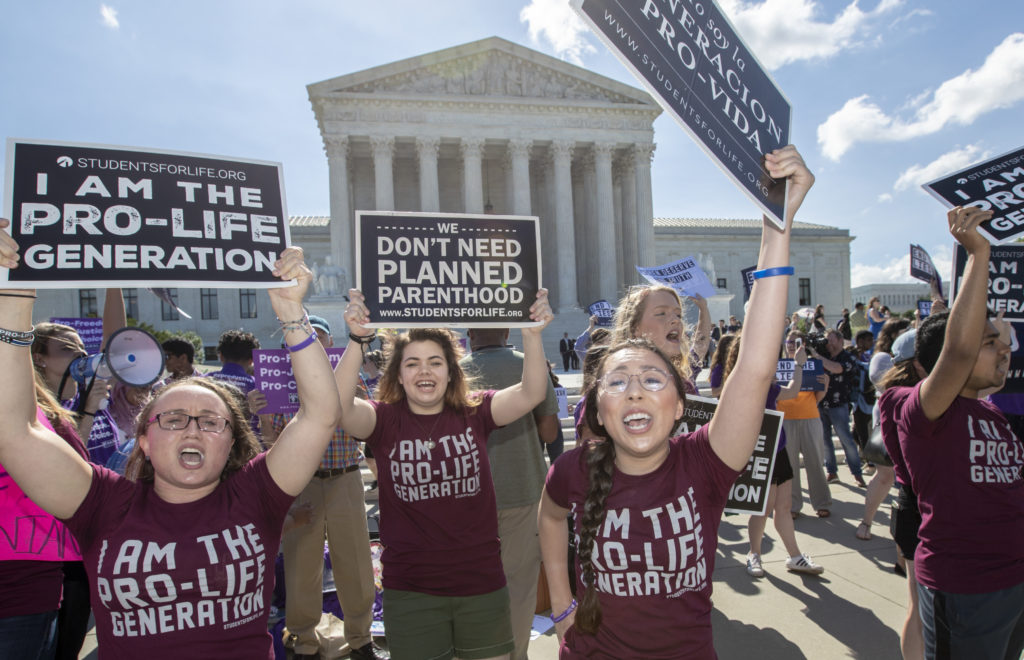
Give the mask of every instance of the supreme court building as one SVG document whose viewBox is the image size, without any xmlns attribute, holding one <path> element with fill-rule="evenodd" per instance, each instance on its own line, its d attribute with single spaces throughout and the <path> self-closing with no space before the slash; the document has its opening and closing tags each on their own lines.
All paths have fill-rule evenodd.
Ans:
<svg viewBox="0 0 1024 660">
<path fill-rule="evenodd" d="M 632 265 L 654 263 L 653 215 L 650 170 L 654 147 L 652 122 L 662 111 L 647 93 L 496 37 L 342 76 L 307 86 L 324 144 L 330 169 L 330 228 L 332 260 L 351 275 L 354 265 L 354 210 L 378 210 L 539 215 L 544 254 L 542 275 L 556 312 L 569 311 L 600 298 L 616 300 L 624 287 L 638 280 Z"/>
</svg>

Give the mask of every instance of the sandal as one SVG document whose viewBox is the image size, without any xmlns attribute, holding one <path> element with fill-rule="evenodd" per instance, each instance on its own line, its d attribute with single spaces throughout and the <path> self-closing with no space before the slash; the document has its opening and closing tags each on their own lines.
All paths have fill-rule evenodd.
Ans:
<svg viewBox="0 0 1024 660">
<path fill-rule="evenodd" d="M 816 515 L 820 518 L 826 518 L 830 516 L 831 514 L 830 510 L 826 509 L 821 509 L 817 510 Z"/>
<path fill-rule="evenodd" d="M 858 526 L 855 534 L 857 539 L 864 540 L 871 540 L 872 536 L 870 532 L 870 527 L 867 523 L 861 522 Z"/>
</svg>

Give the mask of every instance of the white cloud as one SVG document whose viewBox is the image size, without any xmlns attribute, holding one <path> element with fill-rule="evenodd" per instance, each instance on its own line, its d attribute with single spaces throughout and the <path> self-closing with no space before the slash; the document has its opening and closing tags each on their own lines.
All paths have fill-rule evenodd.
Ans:
<svg viewBox="0 0 1024 660">
<path fill-rule="evenodd" d="M 118 11 L 111 6 L 101 3 L 100 12 L 102 22 L 105 26 L 115 30 L 119 29 L 120 25 L 117 17 Z"/>
<path fill-rule="evenodd" d="M 889 193 L 884 193 L 879 195 L 877 199 L 878 203 L 891 203 L 893 200 L 893 195 Z"/>
<path fill-rule="evenodd" d="M 933 94 L 916 97 L 914 113 L 908 119 L 888 115 L 866 95 L 853 98 L 818 127 L 818 141 L 826 158 L 836 161 L 858 142 L 896 142 L 933 134 L 951 124 L 969 125 L 986 112 L 1010 107 L 1024 99 L 1024 33 L 1016 33 L 1009 36 L 988 55 L 981 67 L 975 70 L 969 69 L 961 74 L 942 83 Z"/>
<path fill-rule="evenodd" d="M 873 264 L 855 263 L 851 269 L 851 287 L 857 287 L 871 284 L 892 283 L 915 283 L 920 281 L 909 276 L 909 243 L 907 253 L 888 262 L 881 262 Z M 943 290 L 948 297 L 948 279 L 952 266 L 952 252 L 949 246 L 941 244 L 926 248 L 943 282 Z"/>
<path fill-rule="evenodd" d="M 559 56 L 579 65 L 584 54 L 597 52 L 596 50 L 586 39 L 589 29 L 570 7 L 567 0 L 530 0 L 530 4 L 520 11 L 520 21 L 528 24 L 530 40 L 537 45 L 543 37 L 547 40 Z"/>
<path fill-rule="evenodd" d="M 719 4 L 737 28 L 750 48 L 766 68 L 775 69 L 795 61 L 829 58 L 844 50 L 859 46 L 865 38 L 877 42 L 878 36 L 872 29 L 874 19 L 897 8 L 903 0 L 881 0 L 873 10 L 866 12 L 861 10 L 856 1 L 851 2 L 830 22 L 819 19 L 820 6 L 817 0 L 768 0 L 757 4 L 741 0 L 720 0 Z"/>
<path fill-rule="evenodd" d="M 894 191 L 900 191 L 918 187 L 923 184 L 966 167 L 971 164 L 987 157 L 978 145 L 967 145 L 969 146 L 945 153 L 930 163 L 923 165 L 916 164 L 910 167 L 900 175 L 894 185 Z"/>
</svg>

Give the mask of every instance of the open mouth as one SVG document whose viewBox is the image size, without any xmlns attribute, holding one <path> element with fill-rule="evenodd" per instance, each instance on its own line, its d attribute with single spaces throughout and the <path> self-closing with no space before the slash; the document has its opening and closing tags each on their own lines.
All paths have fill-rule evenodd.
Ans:
<svg viewBox="0 0 1024 660">
<path fill-rule="evenodd" d="M 623 418 L 623 423 L 630 432 L 641 432 L 646 430 L 651 426 L 652 418 L 650 414 L 639 412 L 635 412 L 627 415 Z"/>
<path fill-rule="evenodd" d="M 426 392 L 433 392 L 436 387 L 436 383 L 433 381 L 426 380 L 416 381 L 416 387 L 420 390 Z"/>
<path fill-rule="evenodd" d="M 673 331 L 668 333 L 666 338 L 671 342 L 678 343 L 680 339 L 680 335 L 679 331 Z"/>
<path fill-rule="evenodd" d="M 181 451 L 179 455 L 179 463 L 183 466 L 190 469 L 201 467 L 204 460 L 204 455 L 200 450 L 193 448 L 186 448 Z"/>
</svg>

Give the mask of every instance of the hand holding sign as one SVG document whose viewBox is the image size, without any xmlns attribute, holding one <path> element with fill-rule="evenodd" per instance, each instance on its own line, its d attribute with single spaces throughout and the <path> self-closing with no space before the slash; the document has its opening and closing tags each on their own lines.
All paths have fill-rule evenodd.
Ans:
<svg viewBox="0 0 1024 660">
<path fill-rule="evenodd" d="M 373 335 L 375 331 L 365 326 L 372 322 L 369 315 L 369 311 L 365 303 L 365 297 L 359 289 L 349 289 L 349 303 L 346 307 L 343 316 L 344 319 L 349 328 L 350 334 L 357 336 L 368 336 Z"/>
<path fill-rule="evenodd" d="M 765 154 L 765 166 L 772 178 L 777 180 L 782 178 L 788 179 L 786 208 L 787 224 L 792 220 L 815 181 L 815 177 L 808 169 L 801 155 L 792 144 Z M 772 223 L 766 218 L 767 225 Z"/>
<path fill-rule="evenodd" d="M 305 296 L 310 284 L 313 280 L 313 273 L 306 264 L 304 256 L 300 247 L 291 247 L 285 249 L 280 258 L 274 262 L 274 276 L 279 277 L 283 280 L 291 280 L 295 281 L 295 286 L 268 290 L 271 302 L 275 300 L 288 300 L 302 304 L 302 300 Z"/>
<path fill-rule="evenodd" d="M 978 226 L 983 222 L 992 218 L 993 214 L 992 210 L 982 210 L 973 206 L 960 207 L 950 210 L 947 215 L 950 233 L 965 249 L 969 255 L 977 255 L 983 251 L 987 253 L 991 244 L 978 232 Z"/>
<path fill-rule="evenodd" d="M 0 218 L 0 230 L 5 230 L 0 232 L 0 267 L 10 269 L 16 268 L 20 262 L 19 246 L 9 232 L 10 220 L 4 218 Z"/>
<path fill-rule="evenodd" d="M 539 324 L 539 325 L 524 327 L 520 330 L 524 334 L 531 334 L 540 336 L 541 332 L 550 322 L 555 317 L 548 301 L 548 289 L 540 288 L 537 293 L 536 300 L 531 306 L 529 311 L 531 320 Z"/>
</svg>

